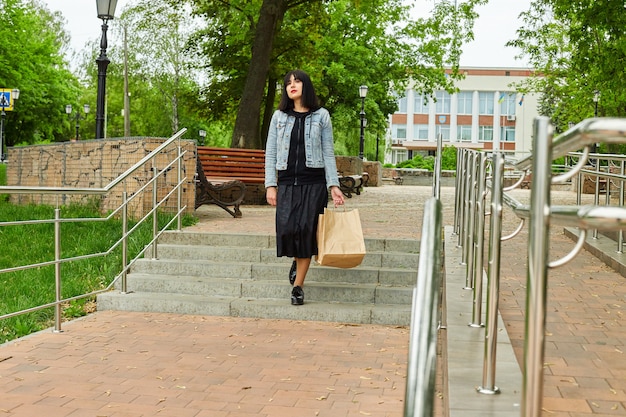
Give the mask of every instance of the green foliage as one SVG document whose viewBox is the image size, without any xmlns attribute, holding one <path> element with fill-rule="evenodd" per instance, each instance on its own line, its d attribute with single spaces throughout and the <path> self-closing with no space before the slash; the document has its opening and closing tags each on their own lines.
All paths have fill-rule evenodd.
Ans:
<svg viewBox="0 0 626 417">
<path fill-rule="evenodd" d="M 442 150 L 441 161 L 441 170 L 456 170 L 457 160 L 457 148 L 453 146 L 444 146 Z"/>
<path fill-rule="evenodd" d="M 424 169 L 431 171 L 434 171 L 435 157 L 431 156 L 425 156 L 418 154 L 411 159 L 400 162 L 394 166 L 393 164 L 384 164 L 383 167 L 388 168 L 394 168 L 392 167 L 401 168 Z M 457 148 L 453 146 L 444 146 L 442 150 L 441 161 L 441 170 L 456 170 L 457 156 Z"/>
<path fill-rule="evenodd" d="M 50 261 L 54 260 L 54 224 L 32 224 L 19 226 L 5 226 L 0 228 L 0 269 Z M 55 274 L 54 265 L 50 265 L 0 274 L 0 286 L 3 290 L 0 299 L 0 315 L 14 312 L 53 302 L 55 298 Z M 120 271 L 121 247 L 104 256 L 67 262 L 61 264 L 62 278 L 62 298 L 70 298 L 105 288 Z M 106 221 L 76 222 L 64 222 L 61 226 L 61 259 L 90 254 L 107 252 L 121 237 L 121 220 L 114 219 Z M 52 307 L 35 312 L 0 321 L 0 343 L 50 326 L 55 316 Z M 31 219 L 49 219 L 53 217 L 54 207 L 41 205 L 18 205 L 2 202 L 0 206 L 0 217 L 4 221 Z M 148 220 L 129 236 L 129 258 L 135 257 L 152 238 L 152 220 Z M 62 218 L 69 219 L 101 218 L 95 205 L 87 206 L 73 205 L 62 208 Z M 93 299 L 87 298 L 70 302 L 63 306 L 64 318 L 80 317 L 93 309 Z M 171 216 L 159 214 L 159 227 L 163 228 Z M 190 216 L 185 216 L 182 223 L 186 226 L 196 221 Z"/>
<path fill-rule="evenodd" d="M 411 159 L 407 160 L 401 162 L 396 165 L 397 168 L 406 168 L 421 169 L 425 169 L 430 171 L 434 171 L 435 158 L 431 156 L 423 156 L 418 154 Z"/>
<path fill-rule="evenodd" d="M 420 90 L 428 93 L 440 88 L 452 90 L 454 80 L 460 77 L 457 66 L 463 41 L 471 37 L 471 26 L 475 16 L 474 7 L 486 0 L 470 0 L 457 7 L 451 2 L 437 2 L 430 18 L 412 20 L 406 3 L 399 0 L 378 0 L 363 2 L 350 0 L 297 2 L 284 2 L 287 9 L 279 27 L 274 30 L 269 74 L 254 73 L 254 80 L 246 79 L 251 61 L 251 44 L 257 33 L 262 7 L 268 0 L 244 1 L 191 0 L 197 13 L 208 23 L 191 38 L 190 49 L 198 53 L 208 75 L 209 85 L 203 92 L 207 113 L 219 117 L 235 114 L 243 96 L 251 89 L 263 89 L 267 100 L 278 99 L 273 90 L 286 72 L 300 67 L 311 75 L 323 105 L 331 111 L 339 151 L 354 155 L 359 152 L 359 114 L 361 102 L 357 87 L 364 84 L 370 87 L 364 106 L 368 122 L 365 141 L 365 154 L 368 159 L 375 160 L 377 135 L 384 136 L 388 115 L 396 110 L 396 96 L 403 94 L 407 84 L 411 79 Z M 259 132 L 260 121 L 251 118 L 249 132 Z M 276 102 L 263 105 L 267 112 L 273 110 Z M 445 67 L 453 70 L 446 74 Z"/>
<path fill-rule="evenodd" d="M 64 141 L 71 129 L 70 123 L 64 111 L 66 103 L 74 104 L 78 94 L 79 88 L 77 79 L 70 71 L 63 57 L 63 49 L 69 42 L 69 38 L 62 26 L 62 17 L 47 10 L 40 2 L 32 0 L 5 0 L 0 3 L 0 61 L 0 87 L 20 89 L 20 95 L 12 112 L 7 112 L 4 141 L 5 145 L 12 146 L 19 143 L 31 144 L 41 141 Z"/>
<path fill-rule="evenodd" d="M 529 10 L 522 14 L 523 24 L 517 33 L 519 37 L 508 44 L 521 49 L 530 66 L 536 69 L 538 76 L 518 87 L 519 92 L 530 91 L 541 93 L 540 113 L 551 118 L 559 133 L 566 130 L 570 122 L 577 123 L 587 118 L 594 117 L 596 110 L 599 117 L 626 117 L 626 74 L 623 69 L 626 58 L 626 14 L 623 2 L 614 1 L 602 2 L 576 2 L 574 7 L 570 0 L 539 0 L 532 2 Z M 597 89 L 601 93 L 598 102 L 594 103 L 594 93 Z"/>
</svg>

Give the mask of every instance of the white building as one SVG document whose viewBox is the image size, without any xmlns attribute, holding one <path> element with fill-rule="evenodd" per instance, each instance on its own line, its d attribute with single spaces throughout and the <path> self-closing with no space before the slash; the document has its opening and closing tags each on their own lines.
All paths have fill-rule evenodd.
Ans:
<svg viewBox="0 0 626 417">
<path fill-rule="evenodd" d="M 498 149 L 515 153 L 518 158 L 531 152 L 533 119 L 538 115 L 538 94 L 521 94 L 515 90 L 514 83 L 518 83 L 531 75 L 531 70 L 511 68 L 460 68 L 466 77 L 456 83 L 459 93 L 450 94 L 444 91 L 435 92 L 436 101 L 411 89 L 407 90 L 404 97 L 399 98 L 399 110 L 390 117 L 390 136 L 384 163 L 394 164 L 412 158 L 415 152 L 434 152 L 437 138 L 441 133 L 444 146 L 469 147 L 475 149 Z"/>
</svg>

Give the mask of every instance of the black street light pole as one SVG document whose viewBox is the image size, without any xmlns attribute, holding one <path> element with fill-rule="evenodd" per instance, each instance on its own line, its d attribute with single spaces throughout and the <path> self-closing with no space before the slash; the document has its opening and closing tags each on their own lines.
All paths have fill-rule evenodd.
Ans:
<svg viewBox="0 0 626 417">
<path fill-rule="evenodd" d="M 595 107 L 594 110 L 594 117 L 597 118 L 598 116 L 598 104 L 600 97 L 600 91 L 598 90 L 594 90 L 594 95 L 593 99 Z M 594 143 L 593 147 L 592 145 L 591 153 L 595 153 L 597 152 L 598 144 Z"/>
<path fill-rule="evenodd" d="M 368 87 L 362 84 L 359 88 L 359 93 L 361 100 L 361 104 L 362 104 L 361 108 L 360 117 L 360 132 L 359 153 L 359 157 L 362 161 L 364 158 L 364 132 L 365 122 L 364 101 L 368 91 Z"/>
<path fill-rule="evenodd" d="M 9 103 L 4 94 L 0 94 L 0 105 L 1 109 L 0 122 L 0 162 L 4 162 L 5 158 L 4 147 L 4 123 L 6 115 L 5 107 L 9 107 Z"/>
<path fill-rule="evenodd" d="M 107 39 L 106 35 L 108 27 L 107 22 L 114 18 L 115 9 L 117 0 L 96 0 L 98 17 L 103 20 L 102 29 L 102 36 L 100 44 L 100 55 L 96 60 L 98 68 L 97 106 L 96 109 L 96 139 L 104 138 L 105 116 L 106 77 L 107 68 L 110 61 L 106 55 L 107 43 Z"/>
<path fill-rule="evenodd" d="M 379 140 L 380 138 L 378 134 L 377 133 L 376 142 L 376 148 L 375 157 L 376 161 L 379 161 Z"/>
<path fill-rule="evenodd" d="M 75 127 L 76 131 L 75 140 L 78 141 L 79 139 L 80 119 L 84 119 L 86 117 L 81 117 L 80 112 L 77 110 L 74 117 L 75 117 Z M 66 105 L 66 112 L 70 118 L 71 116 L 72 110 L 72 106 L 73 105 L 70 104 Z M 87 103 L 83 105 L 83 110 L 86 116 L 90 111 L 90 107 Z"/>
<path fill-rule="evenodd" d="M 6 109 L 11 110 L 12 106 L 11 102 L 15 103 L 15 100 L 19 99 L 20 90 L 16 89 L 12 89 L 10 97 L 8 100 L 4 90 L 0 95 L 0 106 L 1 110 L 0 115 L 0 163 L 4 163 L 6 159 L 6 154 L 4 151 L 5 147 L 4 143 L 5 139 L 5 132 L 4 127 L 6 115 Z"/>
</svg>

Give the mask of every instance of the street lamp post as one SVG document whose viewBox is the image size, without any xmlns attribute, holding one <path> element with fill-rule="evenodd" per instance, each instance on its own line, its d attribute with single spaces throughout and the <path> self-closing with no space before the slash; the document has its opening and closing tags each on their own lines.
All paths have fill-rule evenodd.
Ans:
<svg viewBox="0 0 626 417">
<path fill-rule="evenodd" d="M 376 161 L 379 161 L 379 138 L 380 140 L 379 134 L 377 134 L 376 141 L 376 148 L 375 157 Z"/>
<path fill-rule="evenodd" d="M 75 125 L 76 133 L 75 140 L 78 141 L 79 139 L 80 119 L 84 119 L 85 117 L 81 117 L 80 112 L 77 110 L 74 117 L 75 117 Z M 69 104 L 65 106 L 66 113 L 67 113 L 69 117 L 71 117 L 72 111 L 72 106 L 73 105 Z M 86 116 L 90 111 L 90 107 L 87 103 L 83 105 L 83 110 Z"/>
<path fill-rule="evenodd" d="M 206 131 L 201 129 L 198 133 L 199 133 L 200 139 L 200 145 L 203 146 L 205 145 L 205 140 L 207 132 Z"/>
<path fill-rule="evenodd" d="M 107 43 L 107 37 L 108 21 L 114 18 L 114 16 L 117 0 L 96 0 L 98 18 L 102 19 L 102 35 L 100 45 L 100 54 L 96 61 L 98 68 L 97 104 L 96 113 L 96 139 L 100 139 L 104 137 L 105 107 L 106 83 L 106 75 L 107 67 L 110 61 L 106 55 Z"/>
<path fill-rule="evenodd" d="M 364 158 L 364 134 L 365 122 L 364 101 L 368 91 L 368 87 L 362 84 L 359 88 L 359 93 L 361 100 L 360 124 L 360 132 L 359 153 L 359 157 L 362 161 Z"/>
<path fill-rule="evenodd" d="M 4 142 L 5 136 L 4 127 L 6 115 L 6 111 L 12 110 L 15 100 L 19 99 L 20 89 L 14 89 L 9 92 L 8 90 L 3 90 L 0 94 L 0 107 L 1 111 L 0 116 L 0 163 L 4 163 L 6 159 L 6 154 L 4 151 Z M 9 94 L 9 98 L 7 98 L 7 94 Z"/>
<path fill-rule="evenodd" d="M 594 90 L 594 94 L 593 98 L 594 104 L 594 117 L 597 118 L 598 116 L 598 104 L 600 97 L 600 91 L 598 90 Z M 595 153 L 597 152 L 598 144 L 594 143 L 592 147 L 591 153 Z"/>
</svg>

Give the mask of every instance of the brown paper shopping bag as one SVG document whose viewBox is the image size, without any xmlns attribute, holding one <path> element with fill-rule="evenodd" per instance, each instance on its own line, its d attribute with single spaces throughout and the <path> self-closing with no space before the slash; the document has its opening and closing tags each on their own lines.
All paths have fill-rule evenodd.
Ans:
<svg viewBox="0 0 626 417">
<path fill-rule="evenodd" d="M 362 261 L 366 252 L 364 239 L 358 209 L 348 210 L 332 210 L 325 208 L 324 213 L 319 215 L 317 234 L 318 252 L 316 259 L 319 264 L 323 266 L 329 266 L 341 268 L 350 268 L 358 266 Z"/>
</svg>

